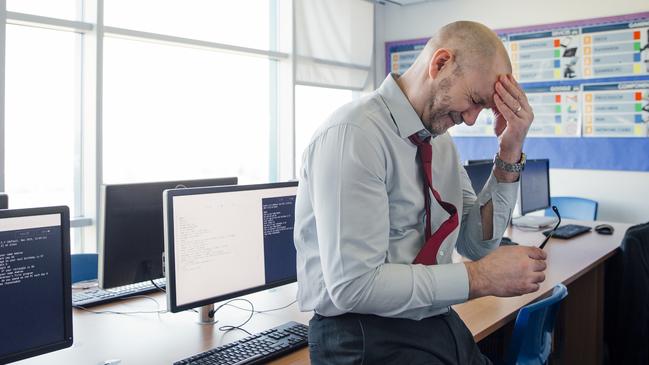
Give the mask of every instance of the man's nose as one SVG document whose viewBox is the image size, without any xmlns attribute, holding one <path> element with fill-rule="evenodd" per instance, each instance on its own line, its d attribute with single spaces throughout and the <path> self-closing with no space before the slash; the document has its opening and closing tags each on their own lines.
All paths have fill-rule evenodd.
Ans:
<svg viewBox="0 0 649 365">
<path fill-rule="evenodd" d="M 477 120 L 478 116 L 483 109 L 483 108 L 479 106 L 475 106 L 462 113 L 462 118 L 466 124 L 470 126 L 474 124 L 475 124 L 476 120 Z"/>
</svg>

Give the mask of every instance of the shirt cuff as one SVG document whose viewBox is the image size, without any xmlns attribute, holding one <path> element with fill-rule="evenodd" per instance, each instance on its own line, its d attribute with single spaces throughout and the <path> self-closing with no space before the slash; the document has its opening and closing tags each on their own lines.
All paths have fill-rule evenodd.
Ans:
<svg viewBox="0 0 649 365">
<path fill-rule="evenodd" d="M 432 291 L 433 297 L 432 299 L 433 307 L 445 307 L 467 301 L 469 294 L 469 286 L 468 273 L 464 263 L 457 263 L 455 264 L 449 264 L 425 266 L 419 266 L 429 271 L 434 281 L 434 287 Z"/>
</svg>

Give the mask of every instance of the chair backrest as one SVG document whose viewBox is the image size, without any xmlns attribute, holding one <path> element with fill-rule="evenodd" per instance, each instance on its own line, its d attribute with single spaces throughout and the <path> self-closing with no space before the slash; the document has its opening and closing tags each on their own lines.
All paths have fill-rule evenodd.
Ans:
<svg viewBox="0 0 649 365">
<path fill-rule="evenodd" d="M 597 201 L 584 198 L 574 197 L 551 197 L 551 205 L 554 205 L 558 208 L 562 218 L 581 220 L 597 220 L 597 215 L 598 205 Z M 546 209 L 545 216 L 555 216 L 551 209 Z"/>
<path fill-rule="evenodd" d="M 552 332 L 554 328 L 556 316 L 560 301 L 564 299 L 568 293 L 566 286 L 562 284 L 558 284 L 553 290 L 552 294 L 548 297 L 526 306 L 519 311 L 515 324 L 514 330 L 505 357 L 505 364 L 532 365 L 541 365 L 546 363 L 551 351 Z"/>
<path fill-rule="evenodd" d="M 97 279 L 98 271 L 98 254 L 72 254 L 71 257 L 71 278 L 72 283 L 78 282 L 80 281 Z"/>
</svg>

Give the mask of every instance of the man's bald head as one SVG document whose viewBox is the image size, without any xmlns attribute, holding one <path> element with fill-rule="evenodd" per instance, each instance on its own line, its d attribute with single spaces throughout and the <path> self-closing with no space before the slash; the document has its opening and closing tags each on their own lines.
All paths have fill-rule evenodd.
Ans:
<svg viewBox="0 0 649 365">
<path fill-rule="evenodd" d="M 466 68 L 473 69 L 480 72 L 485 71 L 497 66 L 505 73 L 511 73 L 511 64 L 506 50 L 503 44 L 496 34 L 490 29 L 484 25 L 476 22 L 468 21 L 458 21 L 443 26 L 427 43 L 415 63 L 422 67 L 427 66 L 436 50 L 443 48 L 449 49 L 453 52 L 456 64 L 462 69 Z"/>
</svg>

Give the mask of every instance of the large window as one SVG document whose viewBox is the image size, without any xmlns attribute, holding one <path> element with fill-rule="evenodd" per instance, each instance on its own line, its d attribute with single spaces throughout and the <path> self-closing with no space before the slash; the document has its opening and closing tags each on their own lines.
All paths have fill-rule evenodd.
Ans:
<svg viewBox="0 0 649 365">
<path fill-rule="evenodd" d="M 305 24 L 304 12 L 295 11 L 298 0 L 242 0 L 236 1 L 184 0 L 6 0 L 0 19 L 5 28 L 4 57 L 0 54 L 5 93 L 5 113 L 0 130 L 0 191 L 8 192 L 11 208 L 64 204 L 70 207 L 72 220 L 72 252 L 95 252 L 98 220 L 101 214 L 99 194 L 102 184 L 237 176 L 242 184 L 294 179 L 300 155 L 315 128 L 336 108 L 354 98 L 356 92 L 335 88 L 362 89 L 366 83 L 337 85 L 331 76 L 319 85 L 317 79 L 301 80 L 295 75 L 334 76 L 347 68 L 368 72 L 369 66 L 350 57 L 358 47 L 341 47 L 348 33 L 345 27 L 326 43 L 341 52 L 333 54 L 296 54 L 295 49 L 307 50 L 314 37 L 295 37 L 294 24 Z M 354 19 L 374 17 L 366 2 L 359 0 L 359 13 L 350 13 L 348 0 L 338 0 L 326 10 L 330 17 L 337 11 Z M 347 18 L 334 17 L 347 25 Z"/>
<path fill-rule="evenodd" d="M 271 124 L 269 74 L 273 61 L 261 57 L 107 37 L 105 41 L 104 84 L 104 182 L 113 183 L 238 176 L 241 182 L 267 182 L 269 177 L 269 129 Z"/>
<path fill-rule="evenodd" d="M 9 193 L 11 207 L 26 207 L 50 205 L 70 205 L 72 217 L 77 215 L 75 201 L 75 171 L 79 166 L 78 143 L 77 134 L 80 116 L 79 93 L 79 58 L 80 36 L 72 32 L 53 31 L 39 28 L 15 25 L 8 25 L 6 29 L 5 124 L 5 191 Z"/>
</svg>

